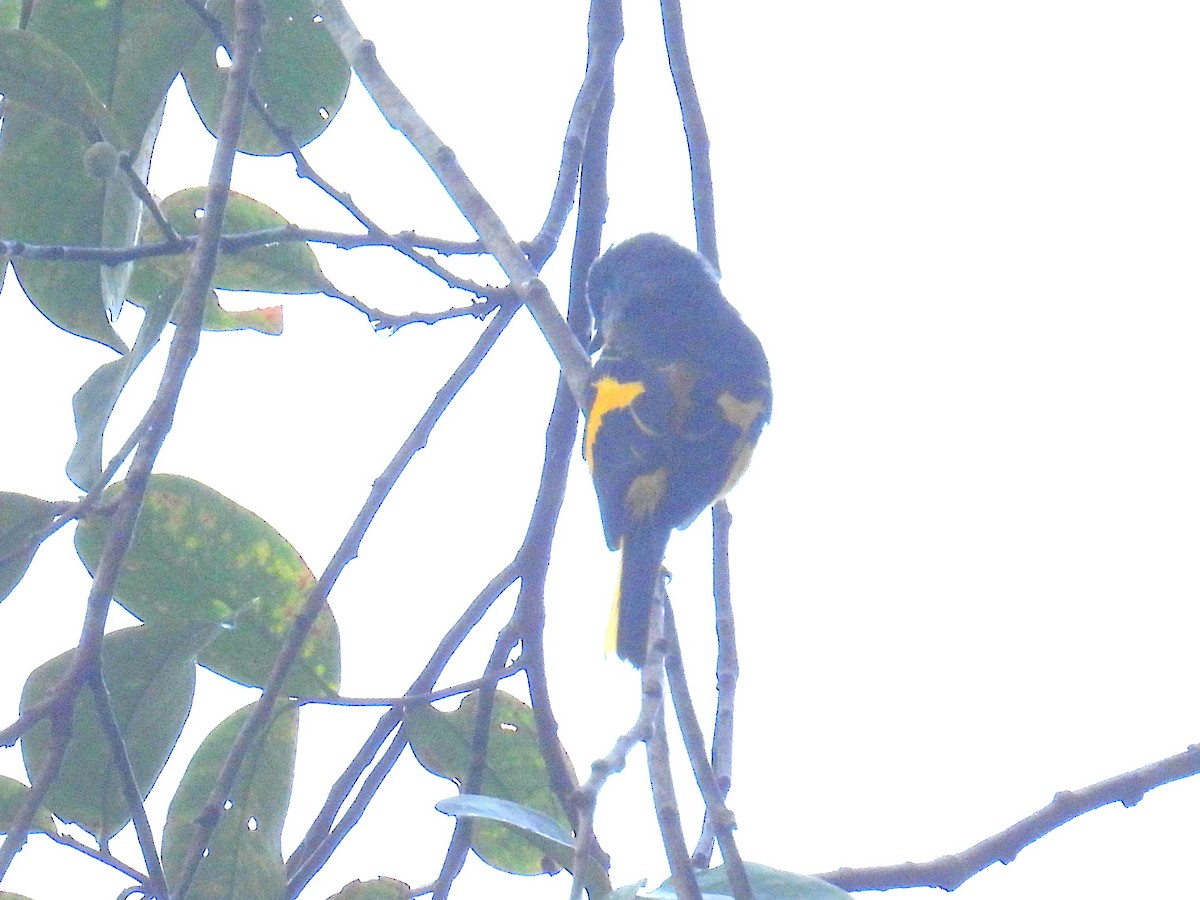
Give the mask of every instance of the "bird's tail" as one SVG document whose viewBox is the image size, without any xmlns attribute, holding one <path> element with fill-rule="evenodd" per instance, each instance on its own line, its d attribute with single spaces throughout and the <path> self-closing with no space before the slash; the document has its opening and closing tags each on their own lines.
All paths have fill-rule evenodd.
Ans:
<svg viewBox="0 0 1200 900">
<path fill-rule="evenodd" d="M 663 575 L 662 563 L 670 533 L 670 528 L 648 527 L 636 529 L 621 541 L 621 567 L 617 592 L 609 628 L 609 649 L 615 648 L 619 657 L 640 668 L 645 662 L 653 597 Z"/>
</svg>

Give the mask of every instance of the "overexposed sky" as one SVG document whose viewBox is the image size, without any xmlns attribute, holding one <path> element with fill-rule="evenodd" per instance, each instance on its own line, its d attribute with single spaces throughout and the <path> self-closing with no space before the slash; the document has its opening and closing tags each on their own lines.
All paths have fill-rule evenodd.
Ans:
<svg viewBox="0 0 1200 900">
<path fill-rule="evenodd" d="M 734 494 L 733 574 L 742 670 L 732 805 L 745 858 L 796 872 L 925 860 L 961 850 L 1041 807 L 1059 790 L 1078 788 L 1180 751 L 1200 737 L 1192 712 L 1200 546 L 1200 346 L 1199 10 L 1185 2 L 727 4 L 685 2 L 692 60 L 711 137 L 724 290 L 764 342 L 773 367 L 776 407 L 752 468 Z M 482 326 L 467 319 L 380 336 L 336 300 L 287 298 L 283 338 L 244 333 L 206 335 L 159 468 L 202 480 L 270 521 L 320 571 L 378 473 Z M 557 370 L 529 315 L 521 313 L 410 468 L 330 599 L 343 633 L 345 694 L 400 694 L 451 620 L 515 551 L 527 523 Z M 542 221 L 583 59 L 586 3 L 447 0 L 438 4 L 348 3 L 393 76 L 518 237 L 531 236 Z M 1197 783 L 1154 790 L 1138 807 L 1093 812 L 955 892 L 965 900 L 1195 896 Z M 563 739 L 581 776 L 636 716 L 637 678 L 601 648 L 617 560 L 606 549 L 582 460 L 574 466 L 549 580 L 547 654 Z M 692 242 L 687 163 L 653 3 L 629 3 L 618 71 L 607 244 L 650 229 Z M 0 302 L 0 488 L 57 499 L 76 495 L 62 472 L 73 438 L 69 396 L 111 352 L 56 331 L 21 298 L 11 277 Z M 356 84 L 343 111 L 309 156 L 387 227 L 461 238 L 472 236 L 404 140 L 388 131 Z M 455 788 L 421 771 L 408 755 L 359 828 L 305 895 L 324 898 L 352 879 L 386 874 L 418 884 L 434 878 L 453 822 L 430 808 Z M 24 673 L 75 642 L 87 579 L 65 532 L 44 546 L 22 587 L 0 606 L 0 720 L 12 720 Z M 601 796 L 596 833 L 614 859 L 614 884 L 666 876 L 639 753 Z M 672 592 L 701 714 L 712 709 L 707 518 L 671 542 Z M 334 776 L 374 724 L 369 713 L 306 712 L 289 840 L 296 841 Z M 318 251 L 333 281 L 375 306 L 403 313 L 464 302 L 384 253 Z M 3 885 L 41 900 L 115 895 L 125 882 L 35 836 Z M 242 160 L 233 183 L 301 224 L 350 227 L 278 160 Z M 212 146 L 179 93 L 162 136 L 151 186 L 161 195 L 204 180 Z M 566 897 L 567 877 L 514 880 L 471 863 L 459 896 Z M 217 718 L 253 696 L 207 677 L 181 746 L 194 746 Z M 158 348 L 114 418 L 114 435 L 137 420 L 165 355 Z M 159 822 L 188 753 L 170 764 L 149 804 Z M 486 631 L 448 677 L 475 678 L 491 645 Z M 567 243 L 543 272 L 552 295 L 565 305 Z M 4 752 L 0 773 L 24 777 L 18 754 Z M 684 798 L 689 840 L 700 820 L 695 797 Z M 131 308 L 117 324 L 131 336 L 139 313 Z"/>
</svg>

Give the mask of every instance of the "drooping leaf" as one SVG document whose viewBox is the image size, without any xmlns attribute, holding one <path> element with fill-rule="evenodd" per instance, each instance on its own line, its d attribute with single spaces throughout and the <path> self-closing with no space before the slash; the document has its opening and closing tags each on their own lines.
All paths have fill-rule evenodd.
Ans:
<svg viewBox="0 0 1200 900">
<path fill-rule="evenodd" d="M 72 403 L 76 428 L 77 440 L 66 466 L 66 473 L 73 483 L 85 491 L 91 491 L 98 483 L 104 466 L 103 455 L 103 440 L 110 417 L 122 391 L 138 366 L 157 343 L 165 327 L 170 308 L 161 306 L 148 309 L 140 326 L 133 348 L 120 359 L 101 365 L 75 394 Z"/>
<path fill-rule="evenodd" d="M 285 876 L 281 837 L 294 776 L 299 711 L 293 703 L 279 704 L 264 737 L 245 759 L 201 861 L 188 896 L 194 900 L 278 900 L 283 894 Z M 209 733 L 191 760 L 169 807 L 162 851 L 169 882 L 177 882 L 199 820 L 234 741 L 251 712 L 253 705 L 238 710 Z"/>
<path fill-rule="evenodd" d="M 437 802 L 434 808 L 448 815 L 489 820 L 507 825 L 519 832 L 543 852 L 544 858 L 552 859 L 563 869 L 575 871 L 575 837 L 555 819 L 541 812 L 508 800 L 482 795 L 463 794 Z M 589 893 L 594 896 L 604 896 L 612 890 L 605 867 L 595 859 L 585 857 L 583 870 L 579 875 Z"/>
<path fill-rule="evenodd" d="M 7 597 L 23 577 L 40 544 L 30 543 L 41 530 L 52 522 L 54 517 L 54 504 L 39 498 L 14 493 L 0 492 L 0 601 Z"/>
<path fill-rule="evenodd" d="M 283 333 L 283 308 L 278 305 L 245 310 L 227 310 L 221 304 L 216 291 L 209 290 L 204 310 L 202 328 L 208 331 L 254 330 L 274 337 Z M 152 270 L 139 274 L 136 266 L 130 288 L 129 302 L 144 309 L 161 308 L 173 309 L 183 288 L 183 282 L 168 280 L 165 272 Z"/>
<path fill-rule="evenodd" d="M 480 794 L 513 802 L 549 817 L 569 833 L 570 824 L 550 785 L 546 766 L 538 745 L 536 727 L 531 708 L 509 694 L 497 691 L 495 695 Z M 455 711 L 443 712 L 429 705 L 410 710 L 407 724 L 411 746 L 419 762 L 431 772 L 461 784 L 467 781 L 479 704 L 478 692 L 468 695 Z M 472 847 L 482 860 L 503 871 L 527 875 L 551 873 L 561 868 L 554 858 L 509 823 L 494 819 L 477 819 L 472 825 Z"/>
<path fill-rule="evenodd" d="M 290 626 L 315 583 L 314 575 L 293 547 L 263 519 L 203 484 L 183 476 L 159 474 L 152 476 L 129 550 L 114 590 L 114 599 L 144 621 L 199 621 L 222 625 L 220 633 L 201 651 L 198 662 L 227 678 L 251 686 L 264 686 Z M 340 678 L 340 644 L 336 622 L 326 604 L 310 631 L 284 689 L 296 696 L 327 696 L 336 693 Z M 110 517 L 97 514 L 84 520 L 76 530 L 76 547 L 87 568 L 94 573 L 110 529 Z M 116 501 L 125 487 L 122 482 L 105 490 L 104 500 Z"/>
<path fill-rule="evenodd" d="M 195 649 L 205 641 L 205 629 L 190 627 L 139 626 L 104 635 L 101 653 L 102 669 L 115 719 L 123 737 L 131 767 L 143 797 L 149 793 L 176 742 L 190 710 L 195 682 Z M 70 738 L 58 777 L 45 797 L 45 806 L 63 821 L 77 823 L 104 844 L 130 821 L 131 813 L 123 793 L 109 746 L 101 729 L 92 694 L 85 687 L 75 701 Z M 21 698 L 21 709 L 27 709 L 50 696 L 71 664 L 77 651 L 71 650 L 39 666 L 27 679 Z M 21 751 L 31 779 L 41 770 L 52 748 L 51 722 L 42 720 L 21 739 Z"/>
<path fill-rule="evenodd" d="M 253 86 L 276 122 L 284 128 L 301 147 L 322 133 L 339 110 L 345 98 L 351 78 L 348 65 L 324 26 L 315 18 L 310 0 L 274 0 L 266 6 L 266 20 L 263 30 L 263 46 L 254 66 Z M 183 73 L 191 99 L 206 127 L 215 134 L 229 70 L 230 49 L 207 33 L 188 58 Z M 259 113 L 251 107 L 247 114 L 238 149 L 258 155 L 276 155 L 286 151 Z M 232 0 L 217 0 L 208 7 L 224 22 L 226 39 L 233 40 Z"/>
<path fill-rule="evenodd" d="M 7 834 L 12 822 L 23 805 L 30 791 L 29 787 L 21 782 L 6 776 L 0 776 L 0 834 Z M 34 815 L 30 829 L 31 833 L 41 833 L 54 834 L 58 833 L 50 813 L 42 806 Z M 4 894 L 0 893 L 0 899 Z"/>
</svg>

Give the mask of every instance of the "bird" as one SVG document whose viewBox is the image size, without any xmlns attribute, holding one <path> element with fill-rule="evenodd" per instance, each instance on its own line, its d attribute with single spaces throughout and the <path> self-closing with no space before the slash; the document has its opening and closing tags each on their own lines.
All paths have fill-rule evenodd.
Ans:
<svg viewBox="0 0 1200 900">
<path fill-rule="evenodd" d="M 616 244 L 592 264 L 587 279 L 587 296 L 596 334 L 588 350 L 595 358 L 584 409 L 583 453 L 595 486 L 604 534 L 610 550 L 620 551 L 620 570 L 607 649 L 640 669 L 645 664 L 653 597 L 666 574 L 663 563 L 671 532 L 686 527 L 731 489 L 745 471 L 772 407 L 770 369 L 760 341 L 721 292 L 715 271 L 701 256 L 661 234 L 645 233 Z"/>
</svg>

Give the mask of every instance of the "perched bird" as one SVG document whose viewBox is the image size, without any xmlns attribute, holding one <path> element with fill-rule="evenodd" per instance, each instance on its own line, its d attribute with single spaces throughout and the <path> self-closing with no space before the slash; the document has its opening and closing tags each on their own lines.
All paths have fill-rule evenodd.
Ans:
<svg viewBox="0 0 1200 900">
<path fill-rule="evenodd" d="M 590 384 L 583 449 L 595 486 L 608 547 L 621 552 L 621 567 L 614 610 L 616 652 L 639 668 L 645 662 L 652 598 L 664 574 L 662 564 L 671 531 L 685 527 L 730 489 L 746 469 L 772 405 L 769 369 L 761 344 L 720 291 L 714 271 L 700 256 L 660 234 L 641 234 L 615 246 L 594 263 L 588 277 L 588 299 L 595 325 L 592 353 L 599 349 Z"/>
</svg>

